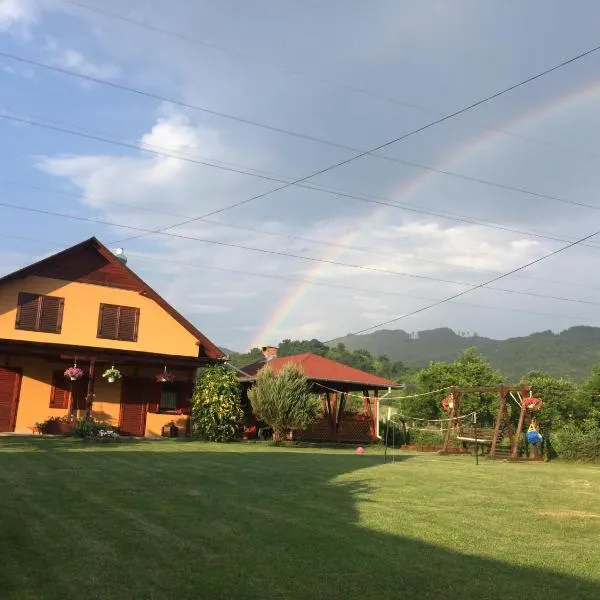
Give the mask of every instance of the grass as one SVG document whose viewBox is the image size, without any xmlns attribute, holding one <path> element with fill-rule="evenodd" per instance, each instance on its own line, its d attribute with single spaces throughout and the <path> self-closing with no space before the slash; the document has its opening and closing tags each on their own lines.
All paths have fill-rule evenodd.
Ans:
<svg viewBox="0 0 600 600">
<path fill-rule="evenodd" d="M 0 437 L 0 589 L 3 600 L 94 598 L 126 599 L 259 598 L 395 599 L 400 598 L 529 599 L 600 599 L 600 468 L 565 464 L 515 464 L 482 460 L 477 467 L 469 457 L 405 454 L 394 464 L 384 464 L 379 450 L 368 449 L 363 457 L 344 449 L 275 448 L 258 444 L 218 445 L 171 441 L 92 445 L 72 440 Z"/>
</svg>

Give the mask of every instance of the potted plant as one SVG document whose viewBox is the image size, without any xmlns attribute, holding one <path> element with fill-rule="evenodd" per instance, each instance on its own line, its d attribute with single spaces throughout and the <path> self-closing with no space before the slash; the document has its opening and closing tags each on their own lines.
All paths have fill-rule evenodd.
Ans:
<svg viewBox="0 0 600 600">
<path fill-rule="evenodd" d="M 156 377 L 156 381 L 160 383 L 173 383 L 175 380 L 175 376 L 171 373 L 167 371 L 167 370 L 165 365 L 164 371 L 157 374 Z"/>
<path fill-rule="evenodd" d="M 113 383 L 121 379 L 122 375 L 120 371 L 112 366 L 108 369 L 102 374 L 102 378 L 106 378 L 109 383 Z"/>
<path fill-rule="evenodd" d="M 67 368 L 64 373 L 64 376 L 72 381 L 76 381 L 82 378 L 84 374 L 83 370 L 75 365 L 72 367 Z"/>
</svg>

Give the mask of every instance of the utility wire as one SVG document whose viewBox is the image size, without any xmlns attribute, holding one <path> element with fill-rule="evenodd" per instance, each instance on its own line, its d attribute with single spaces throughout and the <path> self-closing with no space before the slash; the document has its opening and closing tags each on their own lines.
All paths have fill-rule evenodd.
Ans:
<svg viewBox="0 0 600 600">
<path fill-rule="evenodd" d="M 370 289 L 347 285 L 313 280 L 304 278 L 292 277 L 259 272 L 186 262 L 177 260 L 161 258 L 128 252 L 129 257 L 135 259 L 152 263 L 165 264 L 226 273 L 230 273 L 247 277 L 258 278 L 296 283 L 305 283 L 319 287 L 351 291 L 355 294 L 359 292 L 367 294 L 371 297 L 375 291 Z M 567 315 L 560 313 L 552 313 L 502 306 L 453 301 L 452 304 L 482 309 L 513 312 L 566 319 L 577 322 L 581 321 L 581 316 Z M 0 237 L 40 244 L 58 250 L 66 249 L 72 245 L 52 241 L 0 233 Z M 386 296 L 406 298 L 430 301 L 434 299 L 418 295 L 380 290 L 376 290 L 377 296 Z"/>
<path fill-rule="evenodd" d="M 371 248 L 337 243 L 280 232 L 222 222 L 210 219 L 204 219 L 201 221 L 217 226 L 293 240 L 312 243 L 334 248 L 372 254 L 395 259 L 401 257 L 398 253 L 384 252 Z M 48 192 L 72 198 L 86 200 L 92 203 L 104 204 L 155 214 L 185 218 L 185 215 L 123 202 L 119 202 L 97 197 L 93 198 L 83 194 L 74 193 L 29 183 L 10 181 L 0 181 L 6 185 L 23 187 L 39 191 Z M 501 272 L 486 269 L 474 268 L 467 266 L 459 266 L 449 263 L 416 257 L 410 257 L 411 260 L 453 268 L 457 267 L 461 269 L 498 274 Z M 565 286 L 565 281 L 555 280 L 531 276 L 521 276 L 522 279 Z M 584 284 L 569 282 L 568 285 L 590 289 L 597 289 Z M 410 239 L 409 235 L 394 240 Z M 566 243 L 573 240 L 560 240 Z M 114 245 L 110 241 L 108 245 Z M 596 246 L 590 246 L 596 248 L 600 248 Z"/>
<path fill-rule="evenodd" d="M 290 179 L 283 176 L 263 174 L 251 168 L 224 162 L 215 163 L 206 159 L 194 158 L 189 155 L 162 150 L 160 146 L 142 146 L 137 143 L 110 138 L 102 134 L 72 129 L 53 122 L 46 122 L 27 117 L 21 117 L 0 113 L 0 118 L 6 120 L 80 137 L 160 156 L 176 159 L 196 165 L 208 167 L 276 182 L 291 183 Z M 564 238 L 512 228 L 498 224 L 473 219 L 469 217 L 420 208 L 407 203 L 401 203 L 377 196 L 355 193 L 307 183 L 296 183 L 298 187 L 364 202 L 394 208 L 400 210 L 476 225 L 538 238 L 561 242 L 572 241 Z M 522 188 L 514 188 L 479 179 L 479 182 L 506 189 L 510 189 L 541 198 L 545 198 L 596 210 L 600 210 L 598 206 L 583 203 L 530 191 Z M 192 222 L 204 220 L 228 210 L 232 206 L 227 206 L 196 217 L 185 217 L 185 221 L 171 225 L 168 229 Z M 110 242 L 116 244 L 142 237 L 148 234 L 139 234 Z M 264 196 L 263 193 L 248 199 L 248 201 Z M 597 248 L 600 246 L 591 244 L 584 244 L 585 246 Z"/>
<path fill-rule="evenodd" d="M 596 46 L 519 82 L 483 98 L 452 113 L 448 114 L 370 149 L 359 152 L 348 158 L 323 168 L 306 176 L 294 180 L 272 189 L 222 208 L 220 212 L 241 206 L 303 182 L 348 164 L 363 157 L 377 152 L 407 138 L 469 111 L 488 102 L 586 57 L 600 50 L 600 46 Z M 237 121 L 283 133 L 290 133 L 279 128 L 268 126 L 253 121 L 214 111 L 127 86 L 88 75 L 84 75 L 71 70 L 46 64 L 9 53 L 0 51 L 0 56 L 41 68 L 73 76 L 85 80 L 109 86 L 118 89 L 164 102 L 169 102 L 189 109 L 198 110 L 226 118 L 232 118 Z M 185 225 L 198 219 L 190 219 L 160 230 L 166 230 Z M 313 137 L 297 134 L 305 139 Z M 148 234 L 158 233 L 159 230 L 154 230 Z"/>
<path fill-rule="evenodd" d="M 452 295 L 434 303 L 402 315 L 360 330 L 349 335 L 358 335 L 421 313 L 454 300 L 474 291 L 488 286 L 497 281 L 519 272 L 529 267 L 540 263 L 600 234 L 600 230 L 585 236 L 544 256 L 509 271 L 489 280 L 472 287 L 472 288 Z"/>
<path fill-rule="evenodd" d="M 443 279 L 435 277 L 360 265 L 327 259 L 312 257 L 286 252 L 266 249 L 186 235 L 160 231 L 160 235 L 172 238 L 196 241 L 217 246 L 234 248 L 246 251 L 251 251 L 265 254 L 297 259 L 309 262 L 314 262 L 390 275 L 394 275 L 422 280 L 461 286 L 476 289 L 488 284 L 474 284 Z M 61 213 L 55 211 L 0 202 L 1 207 L 84 222 L 144 232 L 149 230 L 142 227 L 122 224 L 94 218 Z M 491 290 L 520 295 L 537 297 L 589 305 L 596 305 L 600 306 L 599 302 L 548 295 L 509 289 L 489 287 Z M 580 240 L 526 265 L 534 264 L 575 245 L 581 242 Z M 491 283 L 525 268 L 521 267 L 509 273 L 498 276 L 486 283 Z M 451 298 L 459 297 L 470 290 L 465 291 Z"/>
<path fill-rule="evenodd" d="M 65 3 L 86 11 L 98 14 L 107 18 L 123 22 L 201 47 L 208 48 L 230 56 L 284 72 L 300 77 L 368 97 L 419 111 L 428 114 L 443 116 L 439 111 L 370 90 L 312 74 L 229 48 L 190 36 L 121 14 L 110 12 L 105 9 L 72 0 L 61 0 Z M 597 158 L 594 155 L 548 141 L 520 134 L 500 128 L 474 123 L 467 124 L 477 129 L 501 133 L 505 135 L 562 151 L 590 158 Z M 456 119 L 458 123 L 466 124 L 461 119 Z"/>
</svg>

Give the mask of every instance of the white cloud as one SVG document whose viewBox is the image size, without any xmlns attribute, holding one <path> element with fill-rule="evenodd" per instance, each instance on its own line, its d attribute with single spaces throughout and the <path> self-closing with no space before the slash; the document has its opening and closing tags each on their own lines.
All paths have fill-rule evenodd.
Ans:
<svg viewBox="0 0 600 600">
<path fill-rule="evenodd" d="M 120 70 L 118 66 L 110 63 L 99 63 L 92 60 L 87 57 L 80 51 L 70 48 L 64 48 L 53 38 L 49 37 L 46 41 L 45 48 L 51 63 L 62 68 L 73 71 L 81 75 L 104 80 L 109 80 L 114 79 L 119 76 Z M 90 81 L 84 85 L 94 85 Z"/>
<path fill-rule="evenodd" d="M 37 21 L 39 14 L 37 3 L 32 0 L 0 0 L 0 31 L 5 31 L 15 27 L 22 33 L 26 34 L 28 28 Z"/>
</svg>

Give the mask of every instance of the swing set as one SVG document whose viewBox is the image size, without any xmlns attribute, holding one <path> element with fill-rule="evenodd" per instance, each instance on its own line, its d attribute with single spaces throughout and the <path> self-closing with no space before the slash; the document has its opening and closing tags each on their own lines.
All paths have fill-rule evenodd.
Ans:
<svg viewBox="0 0 600 600">
<path fill-rule="evenodd" d="M 450 392 L 442 401 L 442 407 L 449 416 L 448 425 L 445 435 L 442 453 L 447 453 L 453 432 L 463 445 L 474 444 L 477 456 L 480 447 L 489 449 L 488 455 L 490 459 L 498 458 L 508 458 L 512 460 L 541 460 L 540 448 L 543 438 L 539 431 L 539 427 L 533 413 L 540 410 L 543 406 L 542 399 L 533 397 L 531 387 L 526 385 L 514 386 L 503 385 L 495 387 L 451 387 Z M 496 393 L 500 399 L 494 428 L 479 428 L 477 422 L 475 413 L 471 427 L 465 427 L 461 413 L 461 400 L 464 393 Z M 527 435 L 527 441 L 532 446 L 533 452 L 527 457 L 519 457 L 519 450 L 521 435 L 525 426 L 528 428 Z M 511 398 L 519 408 L 519 415 L 518 424 L 515 431 L 511 423 L 508 405 Z M 510 449 L 504 449 L 500 444 L 505 437 L 509 438 Z"/>
</svg>

